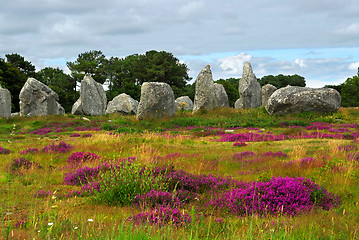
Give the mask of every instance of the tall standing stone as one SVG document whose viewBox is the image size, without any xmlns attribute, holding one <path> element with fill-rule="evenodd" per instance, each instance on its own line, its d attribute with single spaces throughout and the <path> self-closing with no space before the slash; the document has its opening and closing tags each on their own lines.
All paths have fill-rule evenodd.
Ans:
<svg viewBox="0 0 359 240">
<path fill-rule="evenodd" d="M 107 98 L 104 90 L 102 84 L 98 83 L 89 75 L 85 75 L 81 83 L 80 93 L 80 97 L 73 105 L 71 113 L 77 115 L 87 115 L 91 116 L 100 115 L 104 114 L 106 109 L 107 103 Z"/>
<path fill-rule="evenodd" d="M 217 107 L 218 106 L 217 99 L 215 95 L 213 78 L 212 77 L 212 73 L 210 69 L 210 65 L 207 65 L 199 74 L 197 77 L 195 87 L 195 91 L 194 104 L 193 113 L 203 109 L 204 110 L 211 110 Z"/>
<path fill-rule="evenodd" d="M 244 66 L 243 67 L 243 73 L 242 77 L 239 82 L 239 90 L 240 100 L 239 105 L 238 103 L 239 108 L 253 108 L 260 107 L 262 102 L 261 95 L 261 88 L 259 83 L 254 73 L 253 72 L 251 65 L 249 62 L 245 62 Z"/>
<path fill-rule="evenodd" d="M 229 107 L 229 103 L 228 96 L 225 90 L 225 89 L 222 84 L 214 83 L 214 90 L 217 101 L 217 107 Z"/>
<path fill-rule="evenodd" d="M 26 82 L 21 90 L 19 95 L 20 103 L 20 116 L 40 116 L 53 115 L 64 114 L 65 112 L 62 106 L 57 102 L 59 98 L 56 92 L 55 92 L 50 88 L 46 85 L 39 81 L 34 78 L 29 78 Z"/>
<path fill-rule="evenodd" d="M 261 91 L 262 93 L 262 106 L 266 106 L 267 102 L 269 98 L 277 89 L 276 87 L 270 84 L 265 84 L 267 85 L 263 86 Z"/>
<path fill-rule="evenodd" d="M 172 89 L 167 83 L 159 82 L 144 82 L 141 87 L 141 95 L 140 102 L 138 107 L 136 116 L 138 120 L 149 119 L 156 119 L 160 118 L 171 117 L 175 115 L 175 103 L 174 94 Z"/>
<path fill-rule="evenodd" d="M 2 88 L 0 84 L 0 118 L 5 117 L 5 118 L 9 118 L 11 114 L 11 96 L 9 90 Z"/>
</svg>

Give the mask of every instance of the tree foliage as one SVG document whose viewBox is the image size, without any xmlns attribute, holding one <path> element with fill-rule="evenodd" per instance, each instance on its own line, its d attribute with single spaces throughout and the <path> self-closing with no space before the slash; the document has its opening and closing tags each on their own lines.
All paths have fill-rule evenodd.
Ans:
<svg viewBox="0 0 359 240">
<path fill-rule="evenodd" d="M 353 76 L 352 78 L 348 78 L 342 85 L 341 83 L 341 88 L 342 106 L 345 107 L 355 107 L 359 106 L 359 67 L 358 70 L 357 76 Z"/>
<path fill-rule="evenodd" d="M 22 72 L 21 72 L 19 68 L 7 62 L 3 59 L 0 58 L 0 83 L 2 87 L 8 89 L 10 92 L 11 96 L 12 112 L 18 112 L 19 110 L 19 95 L 21 90 L 27 79 L 26 73 Z"/>
<path fill-rule="evenodd" d="M 141 85 L 145 82 L 163 82 L 169 84 L 172 88 L 176 97 L 181 96 L 186 85 L 186 81 L 190 80 L 188 73 L 188 69 L 186 65 L 182 63 L 170 53 L 163 51 L 160 52 L 152 50 L 147 52 L 144 54 L 133 54 L 121 59 L 119 58 L 110 58 L 111 68 L 108 72 L 111 72 L 111 78 L 109 90 L 111 93 L 110 99 L 123 92 L 128 94 L 135 99 L 140 100 L 140 93 Z"/>
<path fill-rule="evenodd" d="M 102 84 L 106 81 L 107 77 L 105 73 L 105 70 L 107 65 L 107 61 L 105 56 L 101 51 L 95 50 L 79 54 L 77 59 L 73 62 L 67 62 L 67 67 L 70 69 L 72 77 L 78 82 L 81 82 L 85 74 L 91 74 L 94 79 L 98 82 Z"/>
<path fill-rule="evenodd" d="M 224 85 L 223 86 L 228 96 L 229 104 L 230 107 L 234 107 L 234 104 L 237 99 L 239 99 L 239 94 L 238 89 L 239 79 L 234 78 L 231 78 L 227 79 L 220 79 L 214 82 Z"/>
<path fill-rule="evenodd" d="M 286 87 L 288 85 L 294 86 L 298 86 L 305 87 L 306 85 L 306 83 L 305 78 L 296 74 L 294 75 L 286 75 L 280 74 L 276 76 L 270 75 L 262 77 L 259 81 L 260 85 L 263 86 L 267 84 L 270 84 L 278 88 Z"/>
<path fill-rule="evenodd" d="M 47 67 L 36 73 L 36 78 L 40 81 L 48 86 L 59 95 L 59 102 L 66 112 L 70 112 L 74 103 L 77 99 L 79 94 L 76 91 L 76 81 L 70 76 L 64 73 L 62 69 L 56 68 Z"/>
<path fill-rule="evenodd" d="M 16 53 L 12 53 L 14 54 L 5 54 L 7 62 L 13 66 L 19 69 L 19 71 L 27 76 L 27 78 L 31 77 L 35 77 L 35 67 L 30 61 L 24 60 L 26 59 L 22 56 Z"/>
</svg>

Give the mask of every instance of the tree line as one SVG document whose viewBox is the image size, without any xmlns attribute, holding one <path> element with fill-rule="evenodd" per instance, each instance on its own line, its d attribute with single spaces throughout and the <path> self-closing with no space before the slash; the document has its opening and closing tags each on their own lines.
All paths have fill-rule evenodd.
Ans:
<svg viewBox="0 0 359 240">
<path fill-rule="evenodd" d="M 12 97 L 12 112 L 19 112 L 19 94 L 28 77 L 33 77 L 47 85 L 59 95 L 59 102 L 67 112 L 71 111 L 72 106 L 79 96 L 77 89 L 85 74 L 90 74 L 98 82 L 107 86 L 106 89 L 107 99 L 110 100 L 121 93 L 126 93 L 136 100 L 140 100 L 141 86 L 143 82 L 164 82 L 169 84 L 172 88 L 176 97 L 188 95 L 191 99 L 194 99 L 195 89 L 195 83 L 189 84 L 191 79 L 188 75 L 189 70 L 187 66 L 169 52 L 152 50 L 148 51 L 144 54 L 133 54 L 123 58 L 115 57 L 106 57 L 100 50 L 94 50 L 79 54 L 75 61 L 66 63 L 71 73 L 67 75 L 61 68 L 46 67 L 37 72 L 33 64 L 17 53 L 10 54 L 6 54 L 4 59 L 0 57 L 0 83 L 3 88 L 7 88 L 10 92 Z M 348 78 L 346 82 L 338 86 L 326 86 L 336 88 L 342 95 L 343 106 L 359 106 L 359 101 L 358 97 L 359 91 L 359 68 L 358 75 L 352 78 Z M 271 84 L 279 88 L 289 85 L 296 86 L 307 86 L 304 77 L 297 75 L 284 75 L 280 74 L 276 76 L 270 75 L 257 79 L 262 86 L 266 84 Z M 228 95 L 230 106 L 234 106 L 235 101 L 239 98 L 238 87 L 240 78 L 229 78 L 214 81 L 223 85 Z"/>
</svg>

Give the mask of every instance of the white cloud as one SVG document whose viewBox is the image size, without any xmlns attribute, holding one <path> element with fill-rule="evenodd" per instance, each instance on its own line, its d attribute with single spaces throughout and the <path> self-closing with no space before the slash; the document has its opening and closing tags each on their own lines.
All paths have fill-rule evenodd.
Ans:
<svg viewBox="0 0 359 240">
<path fill-rule="evenodd" d="M 295 59 L 294 62 L 299 65 L 300 68 L 304 68 L 308 66 L 305 64 L 303 59 Z"/>
<path fill-rule="evenodd" d="M 252 58 L 252 56 L 248 54 L 244 53 L 241 53 L 235 56 L 231 56 L 224 58 L 218 59 L 219 63 L 220 61 L 220 69 L 231 74 L 241 74 L 243 70 L 243 66 L 245 62 L 250 61 Z"/>
<path fill-rule="evenodd" d="M 343 35 L 358 35 L 359 33 L 359 23 L 357 22 L 353 23 L 352 23 L 346 26 L 338 28 L 335 31 L 335 33 Z"/>
<path fill-rule="evenodd" d="M 349 67 L 350 70 L 358 70 L 359 66 L 359 62 L 354 62 L 350 64 Z"/>
</svg>

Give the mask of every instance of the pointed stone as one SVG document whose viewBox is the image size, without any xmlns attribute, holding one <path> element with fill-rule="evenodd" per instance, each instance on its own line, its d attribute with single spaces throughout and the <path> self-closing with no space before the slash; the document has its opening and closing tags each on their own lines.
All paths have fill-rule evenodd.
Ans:
<svg viewBox="0 0 359 240">
<path fill-rule="evenodd" d="M 260 107 L 262 102 L 261 97 L 261 88 L 259 83 L 254 73 L 253 72 L 251 65 L 249 62 L 245 62 L 244 66 L 243 67 L 243 73 L 242 77 L 239 82 L 239 89 L 240 101 L 238 105 L 239 108 L 253 108 Z"/>
<path fill-rule="evenodd" d="M 217 100 L 215 95 L 213 78 L 212 77 L 212 73 L 210 69 L 210 65 L 207 65 L 199 74 L 197 77 L 195 87 L 195 93 L 194 104 L 193 113 L 194 113 L 200 110 L 211 110 L 217 107 L 218 105 Z"/>
<path fill-rule="evenodd" d="M 71 113 L 77 115 L 87 115 L 91 116 L 100 115 L 104 114 L 106 109 L 107 103 L 107 98 L 104 90 L 102 84 L 98 83 L 89 75 L 85 75 L 81 83 L 80 93 L 80 97 L 73 105 Z"/>
<path fill-rule="evenodd" d="M 223 85 L 222 84 L 214 83 L 214 90 L 217 101 L 217 107 L 229 107 L 229 103 L 228 96 Z"/>
</svg>

